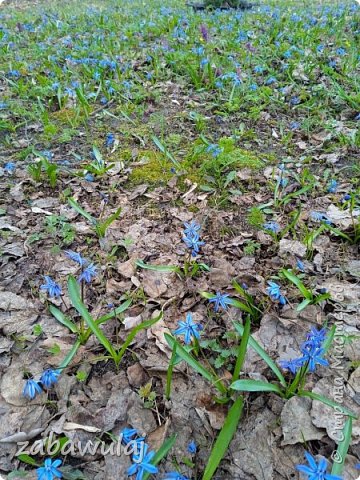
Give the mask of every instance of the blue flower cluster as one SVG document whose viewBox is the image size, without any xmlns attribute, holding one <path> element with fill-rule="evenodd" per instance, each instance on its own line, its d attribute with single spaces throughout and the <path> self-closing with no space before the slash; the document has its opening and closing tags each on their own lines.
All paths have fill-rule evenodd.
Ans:
<svg viewBox="0 0 360 480">
<path fill-rule="evenodd" d="M 145 442 L 145 438 L 138 436 L 138 433 L 136 429 L 126 428 L 121 431 L 120 437 L 123 445 L 127 446 L 132 445 L 134 452 L 132 458 L 133 464 L 128 468 L 127 472 L 128 476 L 136 475 L 135 480 L 142 480 L 146 473 L 154 474 L 158 473 L 158 467 L 152 463 L 156 452 L 149 450 L 149 445 Z M 168 472 L 163 480 L 189 480 L 187 477 L 183 476 L 177 472 Z M 196 444 L 195 447 L 196 452 Z"/>
<path fill-rule="evenodd" d="M 200 241 L 200 237 L 199 232 L 201 228 L 200 224 L 194 221 L 190 223 L 184 223 L 185 228 L 183 233 L 184 233 L 183 241 L 186 245 L 191 251 L 191 256 L 195 257 L 199 254 L 201 246 L 206 242 Z"/>
<path fill-rule="evenodd" d="M 222 295 L 220 291 L 216 292 L 215 296 L 209 299 L 209 302 L 214 304 L 214 311 L 217 312 L 219 311 L 220 307 L 224 310 L 227 310 L 228 305 L 232 305 L 234 301 L 230 298 L 229 294 L 223 294 Z"/>
<path fill-rule="evenodd" d="M 331 225 L 332 222 L 331 221 L 327 216 L 326 214 L 317 211 L 313 211 L 310 213 L 310 217 L 313 221 L 318 222 L 323 222 L 328 225 Z"/>
<path fill-rule="evenodd" d="M 57 383 L 60 374 L 60 370 L 46 369 L 42 374 L 38 382 L 33 379 L 29 379 L 27 380 L 23 389 L 23 396 L 29 400 L 33 400 L 36 396 L 38 394 L 42 393 L 44 387 L 47 390 L 53 387 L 53 385 Z"/>
<path fill-rule="evenodd" d="M 301 345 L 300 349 L 302 353 L 301 357 L 287 361 L 280 361 L 279 363 L 282 368 L 291 372 L 295 375 L 300 368 L 305 367 L 311 372 L 315 371 L 317 365 L 328 366 L 329 362 L 323 358 L 325 353 L 323 346 L 323 344 L 326 338 L 327 332 L 326 327 L 318 330 L 313 326 L 307 336 L 306 341 Z"/>
<path fill-rule="evenodd" d="M 200 324 L 194 322 L 191 313 L 187 313 L 185 321 L 179 321 L 178 324 L 179 327 L 174 331 L 174 335 L 184 335 L 184 343 L 188 345 L 191 343 L 192 339 L 200 339 L 200 333 L 203 328 Z"/>
<path fill-rule="evenodd" d="M 273 301 L 277 301 L 280 305 L 284 305 L 286 304 L 286 300 L 284 296 L 282 295 L 280 287 L 277 283 L 272 281 L 268 281 L 267 293 Z"/>
<path fill-rule="evenodd" d="M 127 472 L 128 476 L 136 475 L 136 480 L 142 480 L 145 473 L 157 474 L 158 469 L 151 461 L 155 455 L 155 451 L 149 451 L 149 447 L 145 441 L 145 437 L 138 436 L 138 433 L 136 429 L 128 428 L 124 428 L 120 434 L 121 441 L 123 445 L 127 446 L 131 445 L 134 452 L 132 458 L 133 464 L 129 467 Z"/>
<path fill-rule="evenodd" d="M 308 480 L 342 480 L 342 478 L 338 476 L 329 474 L 327 472 L 327 461 L 323 458 L 317 463 L 313 456 L 309 453 L 305 451 L 305 457 L 308 462 L 309 466 L 305 465 L 296 465 L 297 470 L 304 474 L 308 476 Z"/>
<path fill-rule="evenodd" d="M 62 478 L 63 476 L 62 472 L 57 468 L 62 464 L 62 461 L 58 459 L 52 460 L 51 458 L 47 458 L 46 460 L 45 458 L 44 466 L 38 468 L 37 471 L 37 480 L 52 480 L 55 478 Z"/>
<path fill-rule="evenodd" d="M 78 282 L 80 283 L 84 281 L 87 283 L 91 283 L 92 279 L 96 276 L 97 272 L 97 267 L 92 263 L 88 260 L 82 257 L 79 253 L 72 251 L 65 251 L 66 255 L 72 260 L 77 263 L 82 267 L 82 271 L 79 277 L 78 278 Z"/>
</svg>

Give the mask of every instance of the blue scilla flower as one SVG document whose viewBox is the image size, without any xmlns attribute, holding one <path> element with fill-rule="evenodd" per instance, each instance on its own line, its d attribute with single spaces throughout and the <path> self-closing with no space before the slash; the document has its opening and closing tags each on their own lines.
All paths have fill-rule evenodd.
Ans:
<svg viewBox="0 0 360 480">
<path fill-rule="evenodd" d="M 69 258 L 80 265 L 81 266 L 87 265 L 88 263 L 88 261 L 84 258 L 82 257 L 80 253 L 73 251 L 69 250 L 65 251 L 65 252 L 68 257 Z"/>
<path fill-rule="evenodd" d="M 327 330 L 325 327 L 319 330 L 318 330 L 314 327 L 312 327 L 307 335 L 307 341 L 313 342 L 311 343 L 319 347 L 322 345 L 326 338 L 327 334 Z"/>
<path fill-rule="evenodd" d="M 108 133 L 106 136 L 105 143 L 106 147 L 110 147 L 114 144 L 115 140 L 115 135 L 112 133 Z"/>
<path fill-rule="evenodd" d="M 210 154 L 215 158 L 221 154 L 222 152 L 222 148 L 217 144 L 209 144 L 206 149 L 207 154 L 208 153 L 212 153 Z"/>
<path fill-rule="evenodd" d="M 194 322 L 191 313 L 187 313 L 185 321 L 179 321 L 178 324 L 179 327 L 172 333 L 175 335 L 184 335 L 184 343 L 188 345 L 192 342 L 192 338 L 200 338 L 200 333 L 203 328 L 200 324 Z"/>
<path fill-rule="evenodd" d="M 64 91 L 65 91 L 65 92 L 69 97 L 74 98 L 76 97 L 76 93 L 75 90 L 69 87 L 66 87 Z"/>
<path fill-rule="evenodd" d="M 279 364 L 284 370 L 288 370 L 289 371 L 293 374 L 295 375 L 299 369 L 303 366 L 303 360 L 300 358 L 296 358 L 298 359 L 284 360 L 279 362 Z"/>
<path fill-rule="evenodd" d="M 138 455 L 142 452 L 145 445 L 146 445 L 145 438 L 146 437 L 136 437 L 130 441 L 128 445 L 131 447 L 134 453 L 134 455 Z"/>
<path fill-rule="evenodd" d="M 285 188 L 287 185 L 289 180 L 287 179 L 289 178 L 280 178 L 279 181 L 279 186 L 283 188 Z"/>
<path fill-rule="evenodd" d="M 270 77 L 266 80 L 265 84 L 268 85 L 268 86 L 273 84 L 277 82 L 277 79 L 274 77 Z"/>
<path fill-rule="evenodd" d="M 89 182 L 94 182 L 95 178 L 94 175 L 90 174 L 91 173 L 86 173 L 84 177 L 85 180 Z"/>
<path fill-rule="evenodd" d="M 0 102 L 0 110 L 6 109 L 8 105 L 4 102 Z"/>
<path fill-rule="evenodd" d="M 153 451 L 148 452 L 148 448 L 149 448 L 147 444 L 145 444 L 143 454 L 142 453 L 143 458 L 141 459 L 140 455 L 134 455 L 133 458 L 134 463 L 128 468 L 127 472 L 128 476 L 136 474 L 136 480 L 142 480 L 144 473 L 147 472 L 152 474 L 156 474 L 158 472 L 158 468 L 154 465 L 150 463 L 154 456 L 155 456 L 155 452 Z"/>
<path fill-rule="evenodd" d="M 295 121 L 293 122 L 291 122 L 290 125 L 290 129 L 292 130 L 296 130 L 300 127 L 300 123 Z"/>
<path fill-rule="evenodd" d="M 303 262 L 299 259 L 296 260 L 296 265 L 299 271 L 304 272 L 305 272 L 305 266 Z"/>
<path fill-rule="evenodd" d="M 201 228 L 201 225 L 196 222 L 197 221 L 192 220 L 190 223 L 184 222 L 184 232 L 185 236 L 189 237 L 198 235 Z"/>
<path fill-rule="evenodd" d="M 261 66 L 255 66 L 254 68 L 254 72 L 257 73 L 262 73 L 264 70 L 265 69 Z"/>
<path fill-rule="evenodd" d="M 203 55 L 205 50 L 203 46 L 199 46 L 201 47 L 194 47 L 192 50 L 192 52 L 199 56 L 202 56 Z"/>
<path fill-rule="evenodd" d="M 328 64 L 330 66 L 328 67 L 334 68 L 338 65 L 337 64 L 336 60 L 330 60 Z"/>
<path fill-rule="evenodd" d="M 327 473 L 327 461 L 323 458 L 317 463 L 313 456 L 309 453 L 305 451 L 305 456 L 309 466 L 303 465 L 296 465 L 297 470 L 307 475 L 308 480 L 342 480 L 340 476 L 332 475 Z"/>
<path fill-rule="evenodd" d="M 190 454 L 195 454 L 197 450 L 197 448 L 196 444 L 194 440 L 192 440 L 188 445 L 187 449 Z"/>
<path fill-rule="evenodd" d="M 199 235 L 194 235 L 196 236 L 190 236 L 183 237 L 183 240 L 186 245 L 191 251 L 191 256 L 195 257 L 199 254 L 200 250 L 200 247 L 206 243 L 202 241 L 200 241 Z"/>
<path fill-rule="evenodd" d="M 256 84 L 251 84 L 249 87 L 250 90 L 252 91 L 256 91 L 258 89 L 258 85 Z"/>
<path fill-rule="evenodd" d="M 299 97 L 297 96 L 295 96 L 291 98 L 290 101 L 290 105 L 294 106 L 300 104 L 301 101 Z"/>
<path fill-rule="evenodd" d="M 129 444 L 137 434 L 138 433 L 136 429 L 126 428 L 124 428 L 120 433 L 122 443 L 125 445 Z"/>
<path fill-rule="evenodd" d="M 342 47 L 338 48 L 336 51 L 337 55 L 342 56 L 346 55 L 346 50 Z"/>
<path fill-rule="evenodd" d="M 3 167 L 6 173 L 10 174 L 11 175 L 15 172 L 16 168 L 16 166 L 14 162 L 6 162 Z"/>
<path fill-rule="evenodd" d="M 318 53 L 322 53 L 325 47 L 323 47 L 325 46 L 321 44 L 319 45 L 318 45 L 316 49 Z"/>
<path fill-rule="evenodd" d="M 333 179 L 329 182 L 327 190 L 330 193 L 336 193 L 338 186 L 337 180 Z"/>
<path fill-rule="evenodd" d="M 6 75 L 7 75 L 7 77 L 18 79 L 20 78 L 21 74 L 18 70 L 9 70 Z"/>
<path fill-rule="evenodd" d="M 91 283 L 93 277 L 96 276 L 97 272 L 97 267 L 92 263 L 86 267 L 80 275 L 78 279 L 78 283 L 79 282 L 85 281 L 87 283 Z"/>
<path fill-rule="evenodd" d="M 163 480 L 189 480 L 188 477 L 184 476 L 177 472 L 170 472 L 168 473 L 167 473 Z"/>
<path fill-rule="evenodd" d="M 227 310 L 228 305 L 232 305 L 233 303 L 232 299 L 230 297 L 229 299 L 229 294 L 222 294 L 218 291 L 213 297 L 209 299 L 209 303 L 214 303 L 214 311 L 217 312 L 219 311 L 220 307 L 225 310 Z"/>
<path fill-rule="evenodd" d="M 62 474 L 60 470 L 58 468 L 62 463 L 62 461 L 56 458 L 53 462 L 51 458 L 47 458 L 46 460 L 45 458 L 44 466 L 37 469 L 37 473 L 38 477 L 37 480 L 53 480 L 56 478 L 62 478 Z"/>
<path fill-rule="evenodd" d="M 272 281 L 268 281 L 267 293 L 273 301 L 278 301 L 281 305 L 285 305 L 286 304 L 286 300 L 284 296 L 282 295 L 280 287 L 278 284 Z"/>
<path fill-rule="evenodd" d="M 40 286 L 40 289 L 43 290 L 47 291 L 50 297 L 58 297 L 62 295 L 62 290 L 59 284 L 58 284 L 49 276 L 44 276 L 45 280 L 46 283 Z"/>
<path fill-rule="evenodd" d="M 314 372 L 317 364 L 324 366 L 328 366 L 329 362 L 325 359 L 323 357 L 325 350 L 315 342 L 311 340 L 303 343 L 301 347 L 301 351 L 303 354 L 302 361 L 303 359 L 303 364 L 307 364 L 310 372 Z"/>
<path fill-rule="evenodd" d="M 48 389 L 52 387 L 55 383 L 57 383 L 59 375 L 60 375 L 60 370 L 46 369 L 42 374 L 40 378 L 39 382 Z"/>
<path fill-rule="evenodd" d="M 31 400 L 35 398 L 37 394 L 43 393 L 40 385 L 36 381 L 32 379 L 28 379 L 26 382 L 22 393 L 24 397 L 29 399 Z"/>
<path fill-rule="evenodd" d="M 313 221 L 322 222 L 323 222 L 329 225 L 331 224 L 331 220 L 323 213 L 317 211 L 313 211 L 310 213 L 310 217 Z"/>
<path fill-rule="evenodd" d="M 275 234 L 279 232 L 280 232 L 281 228 L 279 224 L 271 221 L 272 222 L 267 222 L 263 224 L 264 231 L 265 230 L 266 230 L 271 232 Z"/>
</svg>

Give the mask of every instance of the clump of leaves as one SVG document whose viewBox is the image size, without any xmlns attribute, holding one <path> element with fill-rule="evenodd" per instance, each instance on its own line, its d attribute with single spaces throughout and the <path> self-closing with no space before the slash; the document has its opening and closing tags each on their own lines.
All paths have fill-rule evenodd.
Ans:
<svg viewBox="0 0 360 480">
<path fill-rule="evenodd" d="M 251 209 L 250 207 L 247 217 L 247 221 L 250 225 L 255 227 L 258 228 L 262 227 L 265 221 L 265 216 L 261 209 L 257 207 L 252 207 Z"/>
<path fill-rule="evenodd" d="M 70 245 L 74 241 L 75 237 L 75 231 L 71 224 L 67 221 L 66 217 L 56 215 L 52 215 L 45 218 L 45 225 L 46 229 L 49 233 L 55 237 L 59 237 L 64 245 Z"/>
<path fill-rule="evenodd" d="M 156 392 L 152 390 L 152 380 L 145 385 L 139 389 L 139 397 L 143 400 L 145 408 L 150 408 L 150 409 L 155 407 L 156 400 L 156 396 L 157 396 Z"/>
<path fill-rule="evenodd" d="M 261 246 L 259 243 L 252 240 L 246 240 L 245 243 L 247 245 L 245 245 L 243 250 L 245 255 L 249 256 L 253 256 L 256 252 L 258 250 L 262 247 Z"/>
<path fill-rule="evenodd" d="M 211 351 L 211 356 L 208 361 L 217 369 L 232 364 L 237 354 L 238 347 L 236 345 L 232 346 L 224 346 L 224 342 L 221 342 L 217 339 L 211 339 L 207 340 L 205 339 L 200 341 L 201 348 Z M 234 332 L 230 332 L 226 333 L 222 336 L 222 340 L 226 341 L 232 338 L 230 334 Z"/>
</svg>

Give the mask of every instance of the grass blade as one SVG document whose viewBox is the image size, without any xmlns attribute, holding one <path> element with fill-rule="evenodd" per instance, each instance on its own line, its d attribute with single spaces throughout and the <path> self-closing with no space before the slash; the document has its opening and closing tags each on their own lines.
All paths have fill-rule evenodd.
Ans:
<svg viewBox="0 0 360 480">
<path fill-rule="evenodd" d="M 241 370 L 243 363 L 245 359 L 250 333 L 251 322 L 250 321 L 250 317 L 248 316 L 246 320 L 244 328 L 244 332 L 240 343 L 236 362 L 232 378 L 232 382 L 236 381 L 240 375 Z"/>
<path fill-rule="evenodd" d="M 116 354 L 115 350 L 111 344 L 97 324 L 88 311 L 86 307 L 81 300 L 77 283 L 74 277 L 70 276 L 68 280 L 68 289 L 70 298 L 72 303 L 74 307 L 82 317 L 88 326 L 106 350 L 108 351 L 112 358 L 116 359 Z"/>
<path fill-rule="evenodd" d="M 156 453 L 151 462 L 153 465 L 157 465 L 168 453 L 175 443 L 176 439 L 176 434 L 173 434 L 169 439 L 165 440 L 161 447 L 160 448 Z M 145 472 L 142 477 L 142 480 L 145 480 L 149 478 L 150 474 L 151 473 Z"/>
<path fill-rule="evenodd" d="M 99 221 L 96 226 L 96 230 L 99 236 L 102 238 L 104 237 L 109 226 L 116 220 L 117 220 L 121 213 L 122 210 L 123 209 L 119 208 L 103 222 L 99 223 Z"/>
<path fill-rule="evenodd" d="M 57 308 L 53 305 L 50 305 L 49 309 L 51 313 L 55 318 L 58 322 L 64 325 L 73 333 L 78 333 L 78 330 L 76 325 L 66 316 Z"/>
<path fill-rule="evenodd" d="M 325 354 L 329 350 L 332 344 L 336 331 L 336 325 L 333 325 L 326 337 L 324 343 L 323 341 L 322 349 L 323 347 Z"/>
<path fill-rule="evenodd" d="M 274 392 L 278 394 L 282 395 L 282 391 L 278 386 L 271 383 L 255 380 L 250 380 L 246 379 L 244 380 L 238 380 L 232 383 L 230 387 L 231 389 L 239 391 L 256 392 Z"/>
<path fill-rule="evenodd" d="M 219 378 L 216 377 L 204 367 L 183 348 L 181 344 L 177 342 L 175 338 L 170 335 L 166 333 L 164 335 L 167 342 L 172 350 L 176 344 L 176 353 L 184 360 L 197 372 L 201 375 L 211 383 L 223 394 L 224 394 L 228 391 Z"/>
<path fill-rule="evenodd" d="M 343 437 L 342 441 L 338 445 L 336 453 L 336 458 L 337 462 L 334 458 L 334 462 L 331 473 L 333 475 L 341 476 L 343 470 L 346 457 L 351 442 L 352 434 L 352 418 L 348 417 L 345 423 L 343 431 Z"/>
<path fill-rule="evenodd" d="M 64 359 L 59 366 L 59 369 L 63 369 L 67 367 L 75 355 L 81 344 L 80 340 L 77 340 L 73 346 Z"/>
<path fill-rule="evenodd" d="M 230 409 L 223 426 L 217 438 L 212 450 L 202 478 L 202 480 L 211 480 L 227 450 L 230 443 L 237 429 L 241 417 L 243 406 L 243 399 L 240 395 Z"/>
<path fill-rule="evenodd" d="M 165 273 L 168 272 L 172 272 L 181 273 L 181 271 L 179 267 L 171 265 L 154 265 L 148 264 L 144 262 L 141 260 L 137 260 L 135 263 L 138 267 L 149 270 L 161 272 Z"/>
<path fill-rule="evenodd" d="M 357 415 L 350 410 L 338 403 L 329 398 L 319 394 L 309 391 L 302 391 L 298 394 L 303 397 L 308 397 L 314 400 L 320 401 L 326 405 L 336 409 L 343 414 L 356 419 Z"/>
<path fill-rule="evenodd" d="M 151 138 L 160 151 L 175 165 L 177 169 L 181 169 L 181 165 L 180 164 L 166 148 L 156 136 L 152 136 Z"/>
<path fill-rule="evenodd" d="M 296 311 L 300 312 L 301 311 L 307 307 L 311 302 L 311 300 L 309 299 L 305 299 L 297 306 Z"/>
<path fill-rule="evenodd" d="M 158 316 L 153 319 L 147 320 L 143 322 L 137 326 L 132 329 L 130 333 L 127 337 L 124 343 L 119 351 L 116 356 L 116 364 L 118 365 L 120 362 L 127 348 L 131 343 L 137 334 L 139 332 L 144 329 L 148 328 L 160 320 L 163 316 L 163 312 L 161 312 Z"/>
<path fill-rule="evenodd" d="M 167 373 L 166 391 L 165 394 L 167 399 L 169 400 L 171 395 L 171 385 L 172 381 L 173 371 L 176 361 L 176 356 L 177 358 L 176 351 L 176 345 L 175 343 L 172 353 Z"/>
<path fill-rule="evenodd" d="M 104 323 L 110 319 L 111 319 L 122 313 L 127 310 L 130 306 L 132 302 L 132 298 L 125 301 L 125 302 L 115 309 L 107 314 L 100 317 L 96 320 L 97 325 Z"/>
<path fill-rule="evenodd" d="M 281 269 L 281 273 L 290 281 L 300 290 L 302 294 L 305 298 L 306 299 L 312 300 L 313 299 L 313 295 L 311 291 L 306 288 L 299 278 L 295 275 L 289 270 L 285 269 Z"/>
<path fill-rule="evenodd" d="M 73 197 L 69 197 L 68 200 L 69 205 L 73 208 L 81 215 L 88 220 L 91 224 L 96 225 L 97 223 L 96 219 L 93 217 L 80 206 Z"/>
<path fill-rule="evenodd" d="M 276 364 L 265 351 L 255 339 L 250 335 L 249 338 L 248 343 L 258 354 L 267 364 L 271 370 L 272 370 L 279 380 L 282 386 L 286 387 L 286 382 L 280 370 Z M 241 336 L 244 334 L 244 328 L 242 324 L 234 323 L 235 328 Z"/>
</svg>

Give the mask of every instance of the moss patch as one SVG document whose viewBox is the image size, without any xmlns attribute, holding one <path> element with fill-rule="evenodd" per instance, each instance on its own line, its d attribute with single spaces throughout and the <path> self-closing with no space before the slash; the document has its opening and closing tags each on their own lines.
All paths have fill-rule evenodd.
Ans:
<svg viewBox="0 0 360 480">
<path fill-rule="evenodd" d="M 171 170 L 173 166 L 171 162 L 163 155 L 153 151 L 144 151 L 139 156 L 140 160 L 144 164 L 134 167 L 130 175 L 130 182 L 135 185 L 137 184 L 148 183 L 154 185 L 168 182 L 174 174 Z"/>
</svg>

